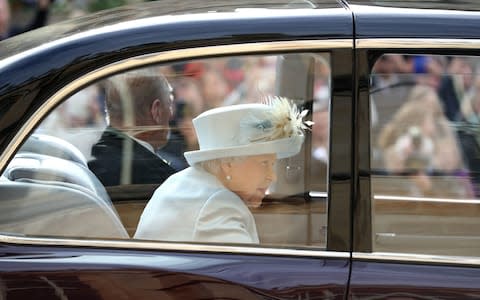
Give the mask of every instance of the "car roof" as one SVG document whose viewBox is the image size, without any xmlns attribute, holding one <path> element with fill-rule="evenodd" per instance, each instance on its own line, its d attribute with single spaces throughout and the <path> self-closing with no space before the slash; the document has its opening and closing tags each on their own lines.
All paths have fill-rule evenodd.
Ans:
<svg viewBox="0 0 480 300">
<path fill-rule="evenodd" d="M 404 3 L 397 1 L 350 0 L 348 6 L 349 10 L 355 15 L 355 36 L 357 39 L 372 38 L 404 38 L 427 39 L 457 39 L 455 40 L 480 39 L 480 34 L 478 30 L 480 24 L 480 2 L 477 4 L 462 2 L 462 5 L 454 6 L 452 2 L 440 1 L 431 1 L 415 3 L 408 1 Z M 478 10 L 472 10 L 474 6 Z"/>
<path fill-rule="evenodd" d="M 91 30 L 116 24 L 129 21 L 161 16 L 170 16 L 221 12 L 241 12 L 250 9 L 283 10 L 329 8 L 340 8 L 345 6 L 340 0 L 243 0 L 236 1 L 220 0 L 183 1 L 173 0 L 158 1 L 138 3 L 119 7 L 94 13 L 55 23 L 5 40 L 0 43 L 2 50 L 0 54 L 0 60 L 4 58 L 52 41 Z"/>
<path fill-rule="evenodd" d="M 480 2 L 477 0 L 413 0 L 347 0 L 349 5 L 362 5 L 383 7 L 402 8 L 417 8 L 421 9 L 444 10 L 450 10 L 473 11 L 480 11 Z"/>
<path fill-rule="evenodd" d="M 124 22 L 159 16 L 174 16 L 178 15 L 231 12 L 237 12 L 241 14 L 249 9 L 286 10 L 342 8 L 362 13 L 371 8 L 421 8 L 433 10 L 480 11 L 480 3 L 476 0 L 428 0 L 424 1 L 410 0 L 240 0 L 236 1 L 226 0 L 211 0 L 191 1 L 163 0 L 161 1 L 144 2 L 103 11 L 52 24 L 5 40 L 0 42 L 1 47 L 0 60 L 46 43 L 88 31 Z M 375 10 L 370 14 L 382 13 L 382 10 Z M 392 13 L 387 11 L 387 16 Z"/>
</svg>

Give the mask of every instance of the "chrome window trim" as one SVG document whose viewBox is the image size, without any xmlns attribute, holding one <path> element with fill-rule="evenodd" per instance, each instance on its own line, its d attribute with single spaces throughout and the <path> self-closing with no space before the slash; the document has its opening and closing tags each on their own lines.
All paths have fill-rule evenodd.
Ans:
<svg viewBox="0 0 480 300">
<path fill-rule="evenodd" d="M 319 198 L 326 198 L 328 197 L 328 193 L 326 192 L 310 191 L 309 194 L 310 197 Z"/>
<path fill-rule="evenodd" d="M 201 47 L 185 49 L 172 50 L 130 58 L 108 65 L 84 75 L 71 82 L 58 91 L 49 99 L 29 118 L 9 144 L 6 150 L 0 157 L 0 168 L 4 167 L 8 160 L 41 119 L 45 115 L 66 97 L 82 87 L 102 77 L 124 70 L 159 63 L 182 59 L 193 59 L 228 55 L 264 55 L 289 52 L 301 50 L 305 52 L 327 50 L 337 48 L 353 48 L 353 39 L 332 39 L 330 40 L 309 40 L 251 43 Z M 130 240 L 121 241 L 115 240 L 95 240 L 55 238 L 34 238 L 0 234 L 0 242 L 13 244 L 46 245 L 80 246 L 143 249 L 187 251 L 222 252 L 230 253 L 247 254 L 300 256 L 349 258 L 351 253 L 333 252 L 322 250 L 307 250 L 280 248 L 268 248 L 225 246 L 179 243 L 154 242 Z"/>
<path fill-rule="evenodd" d="M 239 254 L 269 255 L 320 258 L 327 258 L 350 259 L 350 252 L 338 252 L 313 249 L 294 249 L 267 247 L 235 246 L 185 243 L 135 240 L 96 240 L 65 238 L 47 238 L 25 237 L 0 235 L 0 243 L 47 246 L 87 247 L 125 249 L 134 250 L 150 250 L 173 251 L 218 253 Z"/>
<path fill-rule="evenodd" d="M 462 204 L 470 204 L 475 205 L 480 204 L 480 199 L 458 199 L 438 198 L 422 197 L 406 196 L 384 195 L 373 195 L 374 200 L 394 201 L 399 202 L 416 202 L 435 203 L 439 203 Z"/>
<path fill-rule="evenodd" d="M 445 39 L 423 38 L 374 38 L 368 39 L 357 39 L 354 46 L 358 49 L 381 49 L 385 48 L 390 49 L 452 49 L 450 48 L 459 49 L 480 49 L 480 40 L 476 39 Z"/>
<path fill-rule="evenodd" d="M 352 255 L 353 260 L 363 260 L 371 262 L 375 261 L 385 263 L 401 263 L 436 264 L 440 265 L 445 264 L 460 266 L 480 266 L 480 257 L 449 256 L 445 255 L 412 254 L 408 253 L 398 253 L 376 252 L 369 253 L 359 252 L 353 252 Z"/>
</svg>

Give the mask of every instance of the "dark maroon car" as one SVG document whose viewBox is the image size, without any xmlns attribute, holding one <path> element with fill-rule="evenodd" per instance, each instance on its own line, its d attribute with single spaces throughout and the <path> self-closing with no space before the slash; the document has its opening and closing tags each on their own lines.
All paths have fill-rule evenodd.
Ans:
<svg viewBox="0 0 480 300">
<path fill-rule="evenodd" d="M 54 24 L 0 42 L 0 284 L 0 299 L 480 299 L 480 5 L 475 1 L 377 1 L 357 0 L 165 1 L 141 3 Z M 305 133 L 304 145 L 297 155 L 276 161 L 276 181 L 270 185 L 260 206 L 250 207 L 260 243 L 214 242 L 175 238 L 143 239 L 135 237 L 139 220 L 153 194 L 166 178 L 189 167 L 183 153 L 200 147 L 191 120 L 208 109 L 257 102 L 272 95 L 288 98 L 315 123 Z M 141 74 L 169 81 L 171 98 L 163 104 L 163 126 L 147 118 L 149 111 L 140 111 L 146 88 L 132 89 L 117 78 L 135 78 Z M 158 147 L 142 140 L 155 132 L 164 134 Z M 119 103 L 109 103 L 111 82 L 117 83 Z M 121 109 L 124 127 L 114 128 L 115 109 Z M 113 151 L 109 143 L 117 143 L 122 151 Z M 177 200 L 172 192 L 172 206 Z"/>
</svg>

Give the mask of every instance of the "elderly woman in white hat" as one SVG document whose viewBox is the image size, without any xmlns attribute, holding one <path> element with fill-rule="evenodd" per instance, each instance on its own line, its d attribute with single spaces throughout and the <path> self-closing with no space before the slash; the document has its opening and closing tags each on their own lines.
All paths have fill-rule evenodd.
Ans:
<svg viewBox="0 0 480 300">
<path fill-rule="evenodd" d="M 299 112 L 294 104 L 287 99 L 278 97 L 268 98 L 265 104 L 245 104 L 216 108 L 205 112 L 196 117 L 193 122 L 199 141 L 200 150 L 184 153 L 190 167 L 169 177 L 155 192 L 142 214 L 135 236 L 139 239 L 192 242 L 251 243 L 259 243 L 255 222 L 253 216 L 248 208 L 259 206 L 270 184 L 276 179 L 275 168 L 275 160 L 292 156 L 298 153 L 304 140 L 304 131 L 312 122 L 302 120 L 307 111 Z"/>
</svg>

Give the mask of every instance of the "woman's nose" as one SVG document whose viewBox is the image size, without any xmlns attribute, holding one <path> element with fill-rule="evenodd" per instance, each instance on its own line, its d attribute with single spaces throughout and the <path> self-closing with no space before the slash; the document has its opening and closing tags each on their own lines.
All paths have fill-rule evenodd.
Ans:
<svg viewBox="0 0 480 300">
<path fill-rule="evenodd" d="M 275 166 L 272 166 L 269 170 L 269 172 L 267 176 L 267 179 L 271 182 L 275 182 L 277 180 L 277 176 L 275 170 Z"/>
</svg>

